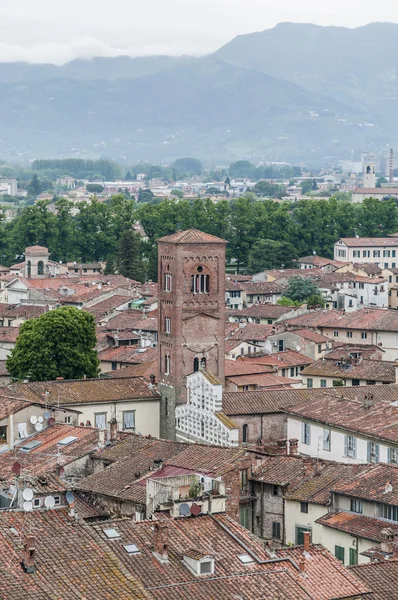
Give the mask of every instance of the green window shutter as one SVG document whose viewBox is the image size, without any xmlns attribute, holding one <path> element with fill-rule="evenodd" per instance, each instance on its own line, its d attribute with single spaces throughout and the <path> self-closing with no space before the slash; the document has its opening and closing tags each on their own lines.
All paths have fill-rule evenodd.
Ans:
<svg viewBox="0 0 398 600">
<path fill-rule="evenodd" d="M 355 548 L 350 548 L 349 551 L 349 566 L 358 564 L 357 551 L 357 549 Z"/>
<path fill-rule="evenodd" d="M 342 562 L 344 565 L 345 555 L 345 551 L 344 547 L 338 546 L 336 544 L 335 549 L 335 554 L 336 558 Z"/>
</svg>

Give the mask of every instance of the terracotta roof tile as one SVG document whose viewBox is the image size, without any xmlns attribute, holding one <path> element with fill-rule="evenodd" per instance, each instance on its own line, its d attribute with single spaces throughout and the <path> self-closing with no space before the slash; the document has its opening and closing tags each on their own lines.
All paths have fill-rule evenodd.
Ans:
<svg viewBox="0 0 398 600">
<path fill-rule="evenodd" d="M 289 412 L 293 412 L 290 406 L 303 404 L 303 409 L 314 406 L 315 400 L 323 401 L 326 397 L 330 399 L 341 399 L 342 395 L 347 400 L 358 401 L 358 397 L 363 400 L 365 394 L 373 395 L 375 403 L 383 402 L 387 404 L 398 400 L 398 384 L 387 384 L 385 385 L 375 385 L 359 387 L 344 387 L 328 388 L 325 394 L 325 389 L 319 388 L 308 389 L 304 388 L 275 391 L 270 390 L 242 392 L 227 392 L 223 394 L 223 410 L 230 416 L 242 414 L 263 414 L 283 411 L 289 406 Z M 344 406 L 343 402 L 338 402 L 337 406 Z M 322 415 L 321 411 L 316 410 L 317 414 Z"/>
<path fill-rule="evenodd" d="M 375 400 L 374 405 L 368 408 L 364 407 L 364 398 L 367 393 L 367 387 L 356 387 L 352 388 L 357 390 L 357 398 L 347 398 L 345 388 L 340 388 L 340 398 L 334 397 L 327 390 L 323 398 L 315 399 L 311 402 L 299 404 L 285 408 L 285 412 L 303 419 L 317 422 L 340 428 L 350 432 L 358 433 L 381 440 L 398 442 L 398 423 L 396 407 L 387 402 Z M 397 387 L 394 383 L 395 392 L 397 398 Z M 368 386 L 373 389 L 379 386 Z"/>
<path fill-rule="evenodd" d="M 349 570 L 372 592 L 365 597 L 368 600 L 393 600 L 397 598 L 398 582 L 398 561 L 394 560 L 388 562 L 376 563 L 372 563 L 353 566 Z"/>
<path fill-rule="evenodd" d="M 379 360 L 373 360 L 363 359 L 357 364 L 353 361 L 349 360 L 349 362 L 345 361 L 336 360 L 326 357 L 326 359 L 321 359 L 314 362 L 301 371 L 301 375 L 306 376 L 310 375 L 315 376 L 335 377 L 341 379 L 354 379 L 376 381 L 380 381 L 386 383 L 395 383 L 395 362 L 390 362 Z"/>
<path fill-rule="evenodd" d="M 34 537 L 36 574 L 25 574 L 21 566 L 22 556 L 22 546 L 26 529 L 26 514 L 22 511 L 2 511 L 0 522 L 0 553 L 5 559 L 0 575 L 0 587 L 3 597 L 9 600 L 47 600 L 60 599 L 77 600 L 83 598 L 93 600 L 109 598 L 138 600 L 151 599 L 152 595 L 146 593 L 143 587 L 115 555 L 110 544 L 105 543 L 101 536 L 90 526 L 79 524 L 71 525 L 67 517 L 67 509 L 54 509 L 49 511 L 34 511 L 29 516 L 29 533 Z"/>
<path fill-rule="evenodd" d="M 157 359 L 158 351 L 156 348 L 149 347 L 143 348 L 138 348 L 134 346 L 120 346 L 118 347 L 113 347 L 107 348 L 99 352 L 98 355 L 100 361 L 113 362 L 118 362 L 130 364 L 137 364 L 147 362 L 152 362 Z"/>
<path fill-rule="evenodd" d="M 223 244 L 229 243 L 225 240 L 217 237 L 195 229 L 189 229 L 184 231 L 180 231 L 174 234 L 160 238 L 156 241 L 161 242 L 173 243 L 190 244 L 200 244 L 204 243 Z"/>
<path fill-rule="evenodd" d="M 356 537 L 361 537 L 372 541 L 381 542 L 382 538 L 381 533 L 387 526 L 393 530 L 397 536 L 398 532 L 398 524 L 391 522 L 387 523 L 380 519 L 365 516 L 360 514 L 342 511 L 328 513 L 316 520 L 318 524 L 345 532 Z"/>
<path fill-rule="evenodd" d="M 309 365 L 311 363 L 311 359 L 304 355 L 292 350 L 286 350 L 286 351 L 275 353 L 270 355 L 256 356 L 245 357 L 239 358 L 237 362 L 245 362 L 248 364 L 256 364 L 267 365 L 281 368 L 305 365 Z"/>
<path fill-rule="evenodd" d="M 35 382 L 24 384 L 14 384 L 10 387 L 17 395 L 25 398 L 31 401 L 42 402 L 44 397 L 48 403 L 55 406 L 59 404 L 66 405 L 84 403 L 113 402 L 143 398 L 152 399 L 159 399 L 159 394 L 155 389 L 150 387 L 142 378 L 135 377 L 115 380 L 102 378 L 98 379 L 53 381 L 47 382 Z"/>
</svg>

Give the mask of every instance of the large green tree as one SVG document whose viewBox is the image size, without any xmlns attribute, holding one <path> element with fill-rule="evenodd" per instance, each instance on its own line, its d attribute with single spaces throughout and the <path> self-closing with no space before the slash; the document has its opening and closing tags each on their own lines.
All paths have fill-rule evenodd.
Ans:
<svg viewBox="0 0 398 600">
<path fill-rule="evenodd" d="M 144 282 L 145 276 L 142 255 L 141 239 L 139 234 L 132 230 L 124 232 L 121 238 L 119 250 L 117 258 L 117 264 L 119 273 L 126 277 L 137 281 Z"/>
<path fill-rule="evenodd" d="M 19 380 L 28 379 L 32 381 L 38 381 L 53 380 L 60 376 L 66 379 L 81 379 L 85 376 L 90 378 L 97 377 L 99 372 L 99 362 L 96 350 L 96 339 L 95 320 L 92 314 L 73 307 L 63 307 L 48 312 L 37 318 L 26 321 L 22 326 L 15 346 L 7 360 L 6 364 L 11 377 Z"/>
<path fill-rule="evenodd" d="M 248 266 L 250 273 L 257 273 L 266 269 L 289 268 L 293 268 L 297 265 L 293 262 L 298 256 L 297 251 L 293 245 L 287 242 L 267 239 L 263 239 L 254 243 L 249 253 Z"/>
<path fill-rule="evenodd" d="M 290 280 L 288 286 L 284 294 L 284 296 L 291 299 L 291 300 L 303 302 L 309 298 L 313 296 L 319 296 L 320 294 L 319 290 L 316 284 L 311 280 L 307 278 L 295 277 Z"/>
</svg>

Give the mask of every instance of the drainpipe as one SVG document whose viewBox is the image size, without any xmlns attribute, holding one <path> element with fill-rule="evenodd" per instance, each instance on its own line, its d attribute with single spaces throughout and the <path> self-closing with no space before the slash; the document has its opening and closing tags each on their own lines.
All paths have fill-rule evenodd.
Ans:
<svg viewBox="0 0 398 600">
<path fill-rule="evenodd" d="M 265 486 L 264 482 L 261 482 L 261 536 L 263 539 L 264 535 L 264 484 Z"/>
</svg>

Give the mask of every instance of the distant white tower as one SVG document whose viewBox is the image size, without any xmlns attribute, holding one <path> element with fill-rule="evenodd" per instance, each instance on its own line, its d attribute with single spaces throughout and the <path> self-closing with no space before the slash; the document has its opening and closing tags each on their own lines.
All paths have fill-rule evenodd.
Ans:
<svg viewBox="0 0 398 600">
<path fill-rule="evenodd" d="M 367 162 L 365 162 L 364 167 L 364 182 L 363 187 L 366 189 L 374 189 L 376 186 L 376 173 L 375 164 Z"/>
</svg>

